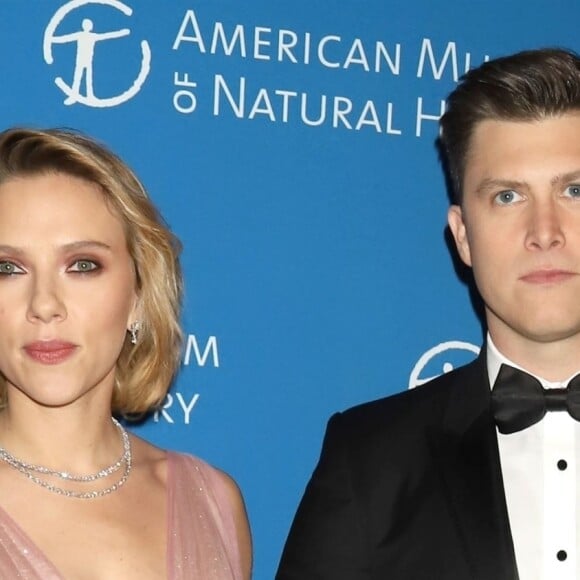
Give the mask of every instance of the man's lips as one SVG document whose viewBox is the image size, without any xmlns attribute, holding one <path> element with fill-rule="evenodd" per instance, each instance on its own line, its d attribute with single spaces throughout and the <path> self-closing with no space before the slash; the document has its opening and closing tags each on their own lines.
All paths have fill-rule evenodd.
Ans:
<svg viewBox="0 0 580 580">
<path fill-rule="evenodd" d="M 56 340 L 48 340 L 46 341 L 36 341 L 25 345 L 23 349 L 29 357 L 38 362 L 45 364 L 57 364 L 69 358 L 77 350 L 77 345 L 66 341 Z"/>
<path fill-rule="evenodd" d="M 565 281 L 577 275 L 571 271 L 556 269 L 540 269 L 538 270 L 532 271 L 520 277 L 522 281 L 534 284 L 553 284 Z"/>
</svg>

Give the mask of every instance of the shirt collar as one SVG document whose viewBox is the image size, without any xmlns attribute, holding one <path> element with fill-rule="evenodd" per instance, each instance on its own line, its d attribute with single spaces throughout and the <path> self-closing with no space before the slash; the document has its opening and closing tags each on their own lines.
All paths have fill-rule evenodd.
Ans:
<svg viewBox="0 0 580 580">
<path fill-rule="evenodd" d="M 577 372 L 564 381 L 560 382 L 550 382 L 543 378 L 532 373 L 509 359 L 498 350 L 488 332 L 487 337 L 487 366 L 490 388 L 492 388 L 499 372 L 500 366 L 503 364 L 519 369 L 535 377 L 541 383 L 544 388 L 560 388 L 565 387 L 572 378 L 576 376 Z"/>
</svg>

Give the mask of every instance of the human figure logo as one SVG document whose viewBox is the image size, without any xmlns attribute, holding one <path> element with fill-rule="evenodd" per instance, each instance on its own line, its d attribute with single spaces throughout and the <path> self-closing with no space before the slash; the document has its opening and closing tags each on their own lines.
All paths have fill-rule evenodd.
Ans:
<svg viewBox="0 0 580 580">
<path fill-rule="evenodd" d="M 72 82 L 69 86 L 61 76 L 55 78 L 55 83 L 66 96 L 63 104 L 70 105 L 77 103 L 87 106 L 101 108 L 117 106 L 129 100 L 139 92 L 149 73 L 151 61 L 151 51 L 147 40 L 141 40 L 141 64 L 139 72 L 129 87 L 120 94 L 104 98 L 96 96 L 94 86 L 94 71 L 93 67 L 95 51 L 99 43 L 129 36 L 132 31 L 128 28 L 114 30 L 96 31 L 94 22 L 89 18 L 84 18 L 81 25 L 81 29 L 67 34 L 57 34 L 57 29 L 69 13 L 83 6 L 96 4 L 109 6 L 121 12 L 127 16 L 131 16 L 133 11 L 130 7 L 118 0 L 71 0 L 59 8 L 51 19 L 45 31 L 43 45 L 44 60 L 48 65 L 52 65 L 54 61 L 52 50 L 54 44 L 71 44 L 76 45 L 76 56 Z"/>
<path fill-rule="evenodd" d="M 448 341 L 436 345 L 424 353 L 419 359 L 415 365 L 410 375 L 408 388 L 411 389 L 429 381 L 438 376 L 453 370 L 454 366 L 450 359 L 456 358 L 459 353 L 465 360 L 460 361 L 460 364 L 465 364 L 479 354 L 480 348 L 470 343 L 461 341 Z M 429 365 L 429 376 L 421 376 Z M 455 356 L 450 356 L 453 350 Z M 437 373 L 433 373 L 436 368 Z"/>
</svg>

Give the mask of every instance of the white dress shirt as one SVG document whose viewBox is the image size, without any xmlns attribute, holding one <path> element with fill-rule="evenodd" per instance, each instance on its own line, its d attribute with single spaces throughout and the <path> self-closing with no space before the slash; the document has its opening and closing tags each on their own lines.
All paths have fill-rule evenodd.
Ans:
<svg viewBox="0 0 580 580">
<path fill-rule="evenodd" d="M 509 517 L 520 580 L 573 580 L 580 577 L 580 563 L 578 559 L 578 541 L 580 534 L 577 506 L 580 502 L 579 489 L 577 485 L 577 471 L 580 459 L 580 423 L 571 418 L 567 412 L 547 412 L 543 420 L 528 428 L 512 434 L 498 434 L 499 451 Z M 524 370 L 501 354 L 488 335 L 487 344 L 487 363 L 490 385 L 495 381 L 502 363 Z M 571 378 L 561 383 L 552 383 L 536 376 L 545 388 L 565 388 Z"/>
</svg>

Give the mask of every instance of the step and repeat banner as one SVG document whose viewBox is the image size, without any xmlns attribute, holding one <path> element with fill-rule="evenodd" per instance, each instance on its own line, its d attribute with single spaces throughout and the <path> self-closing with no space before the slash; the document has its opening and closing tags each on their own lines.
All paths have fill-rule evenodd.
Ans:
<svg viewBox="0 0 580 580">
<path fill-rule="evenodd" d="M 327 418 L 337 410 L 412 387 L 475 357 L 483 338 L 476 307 L 453 258 L 445 228 L 448 198 L 434 143 L 445 98 L 463 72 L 489 58 L 527 48 L 556 45 L 577 49 L 580 6 L 576 0 L 398 1 L 236 0 L 1 0 L 0 5 L 0 112 L 3 128 L 14 125 L 75 127 L 106 143 L 134 168 L 184 246 L 183 262 L 186 278 L 183 368 L 162 409 L 133 431 L 161 446 L 195 454 L 231 473 L 243 490 L 253 530 L 256 580 L 271 580 L 298 501 L 318 456 Z"/>
</svg>

